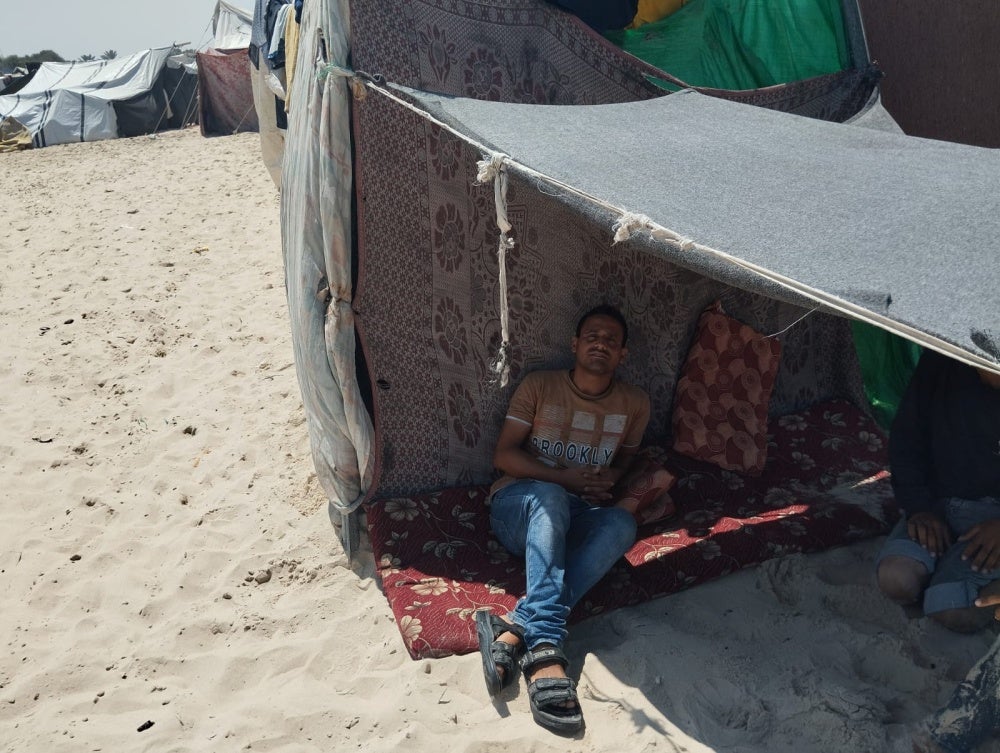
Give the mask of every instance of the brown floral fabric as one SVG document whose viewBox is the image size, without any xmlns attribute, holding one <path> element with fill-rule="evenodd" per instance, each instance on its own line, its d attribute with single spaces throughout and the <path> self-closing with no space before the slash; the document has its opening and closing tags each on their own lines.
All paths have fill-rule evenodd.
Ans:
<svg viewBox="0 0 1000 753">
<path fill-rule="evenodd" d="M 767 452 L 767 423 L 769 404 L 780 361 L 781 343 L 774 338 L 765 336 L 724 313 L 717 301 L 700 316 L 696 338 L 689 351 L 679 379 L 673 409 L 673 449 L 681 454 L 715 464 L 724 469 L 756 474 L 763 470 Z"/>
<path fill-rule="evenodd" d="M 677 479 L 676 475 L 646 455 L 636 458 L 630 471 L 619 483 L 614 491 L 614 504 L 629 511 L 639 525 L 651 524 L 672 518 L 676 511 L 676 507 L 668 492 Z"/>
<path fill-rule="evenodd" d="M 897 515 L 886 468 L 886 439 L 873 420 L 846 401 L 830 401 L 773 420 L 767 464 L 762 474 L 753 478 L 690 459 L 663 448 L 648 448 L 647 453 L 679 477 L 669 494 L 679 510 L 674 520 L 643 526 L 631 551 L 573 608 L 571 622 L 682 590 L 769 559 L 793 553 L 818 551 L 885 533 Z M 525 588 L 523 561 L 509 554 L 490 533 L 486 486 L 457 487 L 429 494 L 379 500 L 367 507 L 367 523 L 380 579 L 405 644 L 413 659 L 475 652 L 477 645 L 473 613 L 481 608 L 503 613 L 511 609 Z"/>
<path fill-rule="evenodd" d="M 196 54 L 198 67 L 200 126 L 202 135 L 229 135 L 239 132 L 255 132 L 259 130 L 257 111 L 254 106 L 249 60 L 246 51 L 223 52 L 210 49 Z"/>
</svg>

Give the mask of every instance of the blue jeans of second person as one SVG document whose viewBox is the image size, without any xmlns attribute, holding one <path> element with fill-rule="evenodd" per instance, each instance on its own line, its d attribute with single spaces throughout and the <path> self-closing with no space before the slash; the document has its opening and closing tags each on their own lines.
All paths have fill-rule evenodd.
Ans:
<svg viewBox="0 0 1000 753">
<path fill-rule="evenodd" d="M 571 609 L 584 594 L 601 579 L 634 543 L 637 525 L 629 512 L 615 507 L 593 507 L 557 484 L 525 479 L 510 484 L 494 493 L 491 504 L 491 525 L 495 536 L 508 551 L 526 558 L 526 593 L 508 617 L 525 630 L 525 642 L 529 650 L 545 643 L 561 647 L 566 637 L 566 620 Z"/>
<path fill-rule="evenodd" d="M 971 562 L 962 558 L 968 543 L 956 540 L 977 524 L 1000 518 L 1000 499 L 993 497 L 970 500 L 955 497 L 943 501 L 945 519 L 954 541 L 941 557 L 935 557 L 909 537 L 906 518 L 901 519 L 890 533 L 877 558 L 876 567 L 886 556 L 897 555 L 908 557 L 923 564 L 932 576 L 923 598 L 924 614 L 933 614 L 947 610 L 971 607 L 981 588 L 990 583 L 1000 579 L 1000 568 L 978 572 L 973 570 Z"/>
</svg>

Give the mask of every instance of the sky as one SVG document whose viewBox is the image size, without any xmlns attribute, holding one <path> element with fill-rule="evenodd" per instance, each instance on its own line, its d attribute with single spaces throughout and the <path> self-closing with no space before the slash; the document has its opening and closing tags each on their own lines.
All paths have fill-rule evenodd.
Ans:
<svg viewBox="0 0 1000 753">
<path fill-rule="evenodd" d="M 50 48 L 68 61 L 89 53 L 98 57 L 106 50 L 113 49 L 121 56 L 142 50 L 182 43 L 182 47 L 201 48 L 210 42 L 212 34 L 211 21 L 217 0 L 70 0 L 0 0 L 0 56 L 29 54 Z M 234 4 L 253 12 L 254 0 L 235 0 Z"/>
</svg>

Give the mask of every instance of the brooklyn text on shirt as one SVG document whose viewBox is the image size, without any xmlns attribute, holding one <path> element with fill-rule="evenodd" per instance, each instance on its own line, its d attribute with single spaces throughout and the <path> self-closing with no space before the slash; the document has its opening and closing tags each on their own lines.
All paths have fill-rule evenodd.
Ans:
<svg viewBox="0 0 1000 753">
<path fill-rule="evenodd" d="M 615 447 L 596 447 L 586 444 L 574 442 L 553 441 L 533 435 L 531 439 L 531 444 L 540 454 L 557 459 L 562 459 L 582 465 L 609 465 L 615 453 Z"/>
</svg>

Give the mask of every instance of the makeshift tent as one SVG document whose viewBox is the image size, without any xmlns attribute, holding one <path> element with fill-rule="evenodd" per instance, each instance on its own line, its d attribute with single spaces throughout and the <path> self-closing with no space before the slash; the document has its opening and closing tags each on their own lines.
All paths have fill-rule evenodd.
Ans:
<svg viewBox="0 0 1000 753">
<path fill-rule="evenodd" d="M 213 16 L 213 36 L 212 47 L 218 50 L 228 50 L 247 49 L 250 43 L 253 21 L 253 12 L 240 7 L 226 0 L 217 0 Z"/>
<path fill-rule="evenodd" d="M 171 106 L 167 112 L 164 121 L 168 127 L 179 128 L 198 123 L 198 81 L 196 55 L 191 52 L 180 52 L 169 57 L 161 79 L 164 89 L 168 95 Z"/>
<path fill-rule="evenodd" d="M 25 66 L 17 68 L 13 73 L 3 76 L 3 82 L 0 86 L 0 94 L 11 95 L 16 93 L 29 83 L 29 82 L 42 63 L 27 63 Z"/>
<path fill-rule="evenodd" d="M 258 120 L 251 83 L 251 68 L 248 56 L 248 50 L 253 20 L 253 13 L 223 0 L 217 0 L 213 16 L 213 39 L 209 48 L 197 54 L 201 132 L 205 135 L 258 131 Z"/>
<path fill-rule="evenodd" d="M 567 14 L 532 0 L 458 4 L 413 0 L 404 14 L 373 0 L 306 4 L 283 175 L 282 234 L 295 355 L 317 473 L 336 519 L 350 536 L 353 511 L 366 502 L 386 577 L 414 564 L 396 561 L 391 547 L 412 527 L 417 558 L 440 550 L 438 577 L 475 581 L 488 569 L 458 572 L 492 553 L 487 538 L 462 543 L 449 526 L 482 526 L 482 486 L 492 478 L 491 453 L 512 389 L 528 370 L 567 365 L 567 340 L 579 313 L 602 299 L 619 305 L 633 325 L 624 379 L 644 387 L 654 404 L 648 440 L 668 443 L 674 387 L 699 314 L 710 301 L 721 298 L 732 315 L 782 342 L 782 362 L 770 407 L 774 416 L 803 411 L 837 397 L 865 405 L 850 320 L 863 321 L 982 367 L 1000 371 L 1000 325 L 992 241 L 1000 227 L 1000 158 L 996 153 L 863 127 L 885 121 L 877 105 L 876 73 L 857 47 L 846 70 L 799 82 L 743 92 L 687 91 L 666 95 L 651 80 L 670 76 L 629 56 Z M 839 526 L 840 502 L 851 496 L 833 484 L 824 486 L 825 527 L 814 540 L 826 546 L 884 530 L 885 518 Z M 860 415 L 851 418 L 852 439 L 884 446 Z M 646 582 L 623 602 L 669 591 Z M 868 472 L 885 467 L 877 453 L 868 457 Z M 427 652 L 461 650 L 455 645 L 432 644 Z M 845 450 L 839 461 L 853 463 L 861 454 Z M 806 486 L 790 476 L 789 496 Z M 844 414 L 820 410 L 820 423 Z"/>
<path fill-rule="evenodd" d="M 387 104 L 356 108 L 356 163 L 349 134 L 347 82 L 334 74 L 317 88 L 313 76 L 297 77 L 291 96 L 302 103 L 296 143 L 288 152 L 295 188 L 283 192 L 283 228 L 296 346 L 318 474 L 338 514 L 352 511 L 370 493 L 433 488 L 488 473 L 488 448 L 496 426 L 480 431 L 475 470 L 449 465 L 447 433 L 432 442 L 434 458 L 401 455 L 397 443 L 418 425 L 442 427 L 440 389 L 418 376 L 418 392 L 373 387 L 373 406 L 380 432 L 378 446 L 372 447 L 372 423 L 362 395 L 367 383 L 377 385 L 381 370 L 372 363 L 383 347 L 396 347 L 401 340 L 427 341 L 432 309 L 409 310 L 413 296 L 396 291 L 391 308 L 404 323 L 398 340 L 389 345 L 369 340 L 362 320 L 373 313 L 352 308 L 355 274 L 362 289 L 366 280 L 390 279 L 389 270 L 402 271 L 406 266 L 393 258 L 375 274 L 365 274 L 371 247 L 401 249 L 405 256 L 458 226 L 463 248 L 481 248 L 486 236 L 465 237 L 472 230 L 481 235 L 493 222 L 480 215 L 487 197 L 476 194 L 476 217 L 444 201 L 447 190 L 428 187 L 404 196 L 390 186 L 425 159 L 429 175 L 461 173 L 455 154 L 428 154 L 426 138 L 399 139 L 401 129 L 420 129 L 394 114 L 375 125 L 367 125 L 366 114 Z M 310 67 L 321 53 L 333 64 L 347 64 L 349 27 L 353 35 L 352 61 L 356 69 L 426 89 L 488 99 L 559 104 L 593 104 L 642 100 L 664 95 L 649 78 L 664 79 L 668 75 L 619 50 L 571 16 L 541 2 L 514 0 L 493 4 L 485 16 L 474 7 L 443 10 L 439 2 L 413 2 L 409 14 L 399 14 L 377 2 L 353 2 L 350 17 L 346 3 L 328 2 L 305 6 L 300 60 Z M 848 47 L 855 63 L 843 71 L 792 84 L 726 94 L 734 99 L 843 121 L 877 102 L 877 74 L 855 42 Z M 498 298 L 487 274 L 479 280 L 466 279 L 465 286 L 490 298 L 476 306 L 477 351 L 468 355 L 469 368 L 482 369 L 499 345 Z M 362 255 L 357 270 L 352 261 L 351 168 L 366 165 L 358 230 Z M 620 131 L 608 134 L 608 148 L 621 136 L 669 149 L 671 130 L 662 124 L 642 134 L 624 122 Z M 374 221 L 372 183 L 385 186 L 401 216 L 382 225 Z M 489 425 L 507 396 L 484 391 L 474 402 L 474 415 Z M 524 324 L 544 330 L 565 326 L 577 312 L 565 302 L 581 294 L 573 291 L 555 312 L 556 319 Z M 367 343 L 360 384 L 355 375 L 355 319 Z M 375 458 L 380 458 L 380 478 L 386 482 L 387 457 L 405 481 L 372 485 Z M 521 368 L 533 368 L 545 362 L 530 343 L 515 343 L 529 359 Z M 439 359 L 432 344 L 423 357 L 399 365 L 426 374 L 426 358 Z M 463 376 L 462 388 L 479 394 L 483 372 Z M 627 152 L 618 150 L 621 175 L 630 175 L 634 164 Z M 659 399 L 669 394 L 674 376 L 664 374 Z M 568 289 L 580 286 L 572 276 L 555 284 Z M 523 305 L 541 306 L 536 288 Z M 331 301 L 319 299 L 315 292 L 329 286 Z M 472 310 L 457 311 L 467 328 Z M 433 218 L 434 227 L 421 226 L 420 216 Z M 682 316 L 686 326 L 695 312 L 691 309 Z M 676 353 L 663 369 L 676 366 Z M 404 427 L 402 416 L 415 419 Z M 413 279 L 428 279 L 426 270 Z"/>
<path fill-rule="evenodd" d="M 251 66 L 245 49 L 224 52 L 211 49 L 197 53 L 201 133 L 206 136 L 216 134 L 228 135 L 240 132 L 258 132 L 258 117 L 255 109 L 251 79 Z"/>
<path fill-rule="evenodd" d="M 139 52 L 125 57 L 91 62 L 43 63 L 27 85 L 15 94 L 0 97 L 0 120 L 12 116 L 28 128 L 36 147 L 78 141 L 89 141 L 150 133 L 170 125 L 170 118 L 175 109 L 182 113 L 187 111 L 188 103 L 173 99 L 176 88 L 171 89 L 166 74 L 172 48 L 161 48 Z"/>
</svg>

